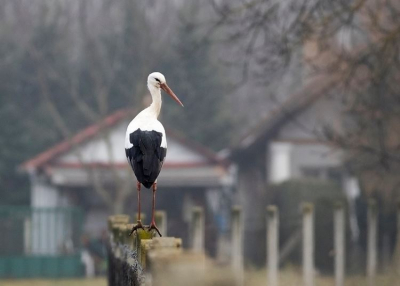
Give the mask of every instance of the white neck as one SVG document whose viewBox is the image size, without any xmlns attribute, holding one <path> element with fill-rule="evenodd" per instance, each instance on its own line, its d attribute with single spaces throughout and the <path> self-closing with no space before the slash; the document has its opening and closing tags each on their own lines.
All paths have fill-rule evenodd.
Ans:
<svg viewBox="0 0 400 286">
<path fill-rule="evenodd" d="M 161 92 L 160 88 L 152 86 L 153 85 L 148 85 L 148 88 L 151 94 L 152 98 L 152 103 L 149 107 L 148 109 L 150 110 L 153 115 L 154 113 L 155 118 L 157 118 L 160 113 L 162 103 L 161 96 Z"/>
</svg>

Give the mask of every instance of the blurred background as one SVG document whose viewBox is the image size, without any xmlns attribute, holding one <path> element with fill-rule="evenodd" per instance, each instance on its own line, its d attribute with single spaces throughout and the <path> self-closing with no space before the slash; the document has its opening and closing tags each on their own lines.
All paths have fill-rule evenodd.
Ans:
<svg viewBox="0 0 400 286">
<path fill-rule="evenodd" d="M 163 72 L 168 83 L 184 104 L 182 108 L 165 96 L 160 117 L 168 133 L 168 154 L 158 182 L 157 209 L 166 210 L 168 217 L 168 236 L 181 237 L 187 248 L 191 206 L 203 206 L 206 214 L 206 253 L 223 264 L 229 260 L 230 208 L 237 204 L 243 207 L 245 240 L 244 251 L 245 265 L 250 269 L 262 269 L 265 265 L 266 218 L 265 207 L 269 204 L 276 204 L 280 211 L 280 264 L 283 269 L 301 267 L 301 227 L 300 204 L 307 201 L 315 203 L 315 261 L 317 273 L 329 277 L 333 272 L 333 210 L 336 202 L 343 202 L 346 207 L 347 274 L 364 275 L 366 264 L 367 203 L 372 198 L 378 203 L 378 270 L 384 275 L 400 269 L 400 245 L 396 218 L 400 197 L 400 91 L 398 84 L 400 77 L 400 4 L 393 0 L 324 1 L 272 0 L 147 1 L 131 0 L 1 0 L 0 5 L 0 228 L 0 279 L 37 277 L 58 278 L 106 275 L 106 264 L 107 216 L 122 212 L 133 216 L 137 210 L 135 178 L 125 158 L 124 141 L 126 127 L 136 114 L 151 103 L 146 84 L 148 74 L 154 71 Z M 150 217 L 151 191 L 144 190 L 142 204 L 145 214 Z"/>
</svg>

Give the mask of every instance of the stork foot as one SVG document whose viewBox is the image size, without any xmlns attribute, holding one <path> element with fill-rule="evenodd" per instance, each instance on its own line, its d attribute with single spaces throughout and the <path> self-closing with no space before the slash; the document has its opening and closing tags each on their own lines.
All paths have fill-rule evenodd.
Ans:
<svg viewBox="0 0 400 286">
<path fill-rule="evenodd" d="M 147 230 L 150 231 L 154 229 L 155 231 L 156 229 L 156 231 L 161 238 L 162 236 L 159 230 L 155 224 L 155 222 L 152 222 L 149 226 Z"/>
<path fill-rule="evenodd" d="M 140 228 L 141 229 L 145 230 L 144 229 L 144 226 L 142 225 L 141 220 L 138 220 L 136 225 L 134 225 L 130 233 L 129 232 L 129 236 L 131 236 L 133 232 Z"/>
</svg>

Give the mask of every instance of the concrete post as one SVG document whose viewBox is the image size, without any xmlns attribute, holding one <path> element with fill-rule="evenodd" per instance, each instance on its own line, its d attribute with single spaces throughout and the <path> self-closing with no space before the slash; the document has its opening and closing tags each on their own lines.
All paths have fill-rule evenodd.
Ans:
<svg viewBox="0 0 400 286">
<path fill-rule="evenodd" d="M 277 207 L 272 205 L 267 207 L 267 278 L 268 286 L 278 286 L 279 284 L 278 274 L 279 262 L 279 213 Z"/>
<path fill-rule="evenodd" d="M 302 257 L 303 263 L 303 282 L 304 286 L 313 286 L 314 284 L 314 224 L 314 207 L 312 203 L 304 203 L 302 207 L 303 219 L 303 259 Z"/>
<path fill-rule="evenodd" d="M 125 225 L 122 223 L 113 223 L 112 226 L 112 233 L 114 242 L 118 244 L 121 244 L 121 237 L 120 230 L 120 226 Z"/>
<path fill-rule="evenodd" d="M 156 224 L 160 231 L 163 237 L 167 237 L 167 213 L 164 211 L 155 211 L 155 218 Z"/>
<path fill-rule="evenodd" d="M 119 215 L 112 215 L 108 217 L 108 226 L 111 231 L 112 224 L 115 223 L 128 223 L 130 218 L 129 215 L 126 215 L 123 214 Z"/>
<path fill-rule="evenodd" d="M 119 229 L 118 234 L 119 232 L 119 242 L 122 244 L 126 244 L 128 243 L 127 226 L 128 224 L 123 223 L 118 225 Z"/>
<path fill-rule="evenodd" d="M 368 285 L 371 286 L 375 285 L 376 278 L 377 260 L 377 241 L 378 219 L 378 209 L 377 204 L 375 200 L 371 199 L 368 205 L 368 226 L 367 249 L 367 271 Z"/>
<path fill-rule="evenodd" d="M 232 252 L 231 264 L 234 277 L 236 286 L 240 286 L 244 285 L 244 275 L 243 252 L 243 229 L 242 214 L 242 210 L 240 206 L 235 206 L 232 208 L 231 219 L 231 232 L 232 246 L 231 244 L 232 249 L 231 254 Z"/>
<path fill-rule="evenodd" d="M 204 227 L 205 229 L 204 213 L 203 209 L 200 207 L 193 207 L 192 211 L 191 230 L 191 246 L 193 251 L 198 252 L 204 252 L 204 234 L 205 236 Z"/>
<path fill-rule="evenodd" d="M 143 225 L 145 224 L 146 216 L 146 214 L 142 212 L 141 213 L 141 221 Z M 134 223 L 136 224 L 136 223 L 138 219 L 138 213 L 135 213 L 135 219 Z"/>
<path fill-rule="evenodd" d="M 344 286 L 345 274 L 345 211 L 342 203 L 337 203 L 335 207 L 334 216 L 334 238 L 335 260 L 335 286 Z"/>
<path fill-rule="evenodd" d="M 133 233 L 130 237 L 129 235 L 131 231 L 131 230 L 135 224 L 126 224 L 126 233 L 124 234 L 127 238 L 126 239 L 126 243 L 132 251 L 136 249 L 135 241 L 136 237 Z"/>
<path fill-rule="evenodd" d="M 397 204 L 397 233 L 396 242 L 394 263 L 395 271 L 397 275 L 400 275 L 400 201 L 398 201 Z"/>
<path fill-rule="evenodd" d="M 148 251 L 150 248 L 152 241 L 151 239 L 141 239 L 140 242 L 139 248 L 137 253 L 138 255 L 138 260 L 143 270 L 145 270 L 147 266 L 147 259 L 146 261 Z"/>
<path fill-rule="evenodd" d="M 123 223 L 127 224 L 129 221 L 130 217 L 127 215 L 113 215 L 108 217 L 108 229 L 111 236 L 113 235 L 113 225 L 116 224 Z"/>
</svg>

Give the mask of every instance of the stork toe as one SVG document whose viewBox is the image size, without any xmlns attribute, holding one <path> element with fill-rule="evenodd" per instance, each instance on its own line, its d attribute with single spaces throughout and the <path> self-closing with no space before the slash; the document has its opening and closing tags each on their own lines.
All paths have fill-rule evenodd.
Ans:
<svg viewBox="0 0 400 286">
<path fill-rule="evenodd" d="M 129 234 L 130 237 L 135 230 L 136 232 L 138 228 L 139 230 L 139 228 L 144 230 L 144 226 L 142 224 L 140 220 L 138 220 L 136 225 L 133 226 L 131 232 Z"/>
<path fill-rule="evenodd" d="M 150 231 L 154 229 L 155 231 L 156 229 L 156 231 L 161 238 L 162 236 L 159 230 L 155 224 L 156 223 L 151 223 L 148 228 L 147 230 Z"/>
</svg>

